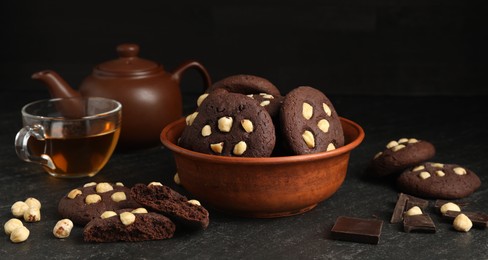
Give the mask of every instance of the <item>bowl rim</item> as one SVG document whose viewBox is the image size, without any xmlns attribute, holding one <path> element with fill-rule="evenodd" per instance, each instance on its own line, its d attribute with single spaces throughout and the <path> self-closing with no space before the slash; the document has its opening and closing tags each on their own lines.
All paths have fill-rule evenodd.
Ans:
<svg viewBox="0 0 488 260">
<path fill-rule="evenodd" d="M 167 136 L 170 131 L 171 130 L 185 121 L 184 117 L 172 122 L 164 127 L 160 135 L 160 139 L 163 145 L 174 153 L 181 154 L 198 160 L 218 162 L 218 163 L 241 164 L 257 164 L 262 165 L 277 164 L 292 163 L 302 161 L 310 161 L 327 158 L 335 157 L 345 153 L 348 153 L 359 145 L 363 140 L 365 136 L 365 132 L 361 126 L 355 122 L 346 118 L 339 117 L 342 124 L 346 124 L 355 129 L 358 133 L 356 138 L 347 144 L 331 151 L 326 151 L 317 153 L 301 155 L 280 156 L 270 157 L 241 157 L 221 156 L 201 153 L 189 150 L 179 146 L 168 139 Z"/>
</svg>

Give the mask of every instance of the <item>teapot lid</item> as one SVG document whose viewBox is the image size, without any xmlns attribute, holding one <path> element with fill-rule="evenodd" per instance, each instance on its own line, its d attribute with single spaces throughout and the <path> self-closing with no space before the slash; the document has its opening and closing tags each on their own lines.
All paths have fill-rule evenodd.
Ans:
<svg viewBox="0 0 488 260">
<path fill-rule="evenodd" d="M 113 60 L 107 61 L 96 66 L 94 71 L 99 75 L 110 76 L 137 76 L 146 75 L 159 72 L 163 69 L 161 65 L 155 62 L 149 60 L 143 59 L 138 57 L 139 50 L 139 46 L 136 44 L 121 44 L 117 46 L 117 52 L 120 58 Z"/>
</svg>

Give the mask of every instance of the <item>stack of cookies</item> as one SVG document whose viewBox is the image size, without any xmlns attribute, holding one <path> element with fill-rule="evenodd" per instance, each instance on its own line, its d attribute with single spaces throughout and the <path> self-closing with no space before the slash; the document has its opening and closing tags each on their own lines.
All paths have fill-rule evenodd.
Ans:
<svg viewBox="0 0 488 260">
<path fill-rule="evenodd" d="M 333 150 L 344 145 L 344 137 L 339 117 L 331 102 L 320 90 L 307 86 L 302 86 L 294 89 L 283 97 L 278 88 L 266 79 L 251 75 L 234 75 L 221 80 L 215 83 L 202 95 L 198 98 L 196 111 L 186 117 L 186 126 L 179 141 L 181 147 L 198 152 L 215 155 L 243 157 L 261 157 L 308 154 Z"/>
</svg>

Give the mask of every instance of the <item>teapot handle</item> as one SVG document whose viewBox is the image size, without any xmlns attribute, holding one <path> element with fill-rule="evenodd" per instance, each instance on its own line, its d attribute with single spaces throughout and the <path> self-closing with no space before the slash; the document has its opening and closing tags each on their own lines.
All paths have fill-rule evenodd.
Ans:
<svg viewBox="0 0 488 260">
<path fill-rule="evenodd" d="M 185 71 L 190 68 L 196 68 L 199 73 L 202 77 L 204 85 L 204 92 L 211 84 L 211 79 L 208 72 L 204 66 L 200 63 L 196 61 L 186 61 L 178 67 L 177 67 L 173 73 L 172 78 L 178 82 L 180 81 L 181 77 L 184 72 Z"/>
</svg>

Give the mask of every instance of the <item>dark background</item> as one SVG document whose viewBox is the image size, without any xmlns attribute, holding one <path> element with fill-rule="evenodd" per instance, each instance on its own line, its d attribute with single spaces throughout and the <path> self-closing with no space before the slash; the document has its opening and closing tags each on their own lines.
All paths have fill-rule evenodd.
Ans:
<svg viewBox="0 0 488 260">
<path fill-rule="evenodd" d="M 486 74 L 487 46 L 486 8 L 469 1 L 454 0 L 438 1 L 429 0 L 397 1 L 242 1 L 238 4 L 227 1 L 85 1 L 27 1 L 2 0 L 0 18 L 1 25 L 0 94 L 4 95 L 13 91 L 31 91 L 47 92 L 40 83 L 30 79 L 31 73 L 45 69 L 54 69 L 75 87 L 90 73 L 93 66 L 116 57 L 115 45 L 127 42 L 139 43 L 141 49 L 140 56 L 163 64 L 166 70 L 171 71 L 182 62 L 189 59 L 196 59 L 206 66 L 214 81 L 233 74 L 253 74 L 268 78 L 285 93 L 296 86 L 309 85 L 322 89 L 326 94 L 409 95 L 468 95 L 487 94 Z M 201 92 L 198 72 L 187 72 L 182 83 L 183 93 Z"/>
</svg>

